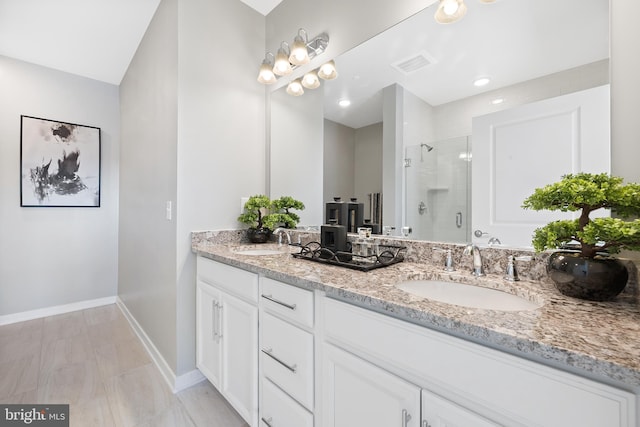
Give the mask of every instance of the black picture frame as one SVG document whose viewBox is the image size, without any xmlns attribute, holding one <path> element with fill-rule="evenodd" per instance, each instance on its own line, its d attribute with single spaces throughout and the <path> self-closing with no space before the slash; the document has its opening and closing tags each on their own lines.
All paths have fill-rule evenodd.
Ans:
<svg viewBox="0 0 640 427">
<path fill-rule="evenodd" d="M 21 114 L 20 149 L 20 202 L 22 207 L 100 207 L 101 195 L 101 128 L 23 115 Z"/>
</svg>

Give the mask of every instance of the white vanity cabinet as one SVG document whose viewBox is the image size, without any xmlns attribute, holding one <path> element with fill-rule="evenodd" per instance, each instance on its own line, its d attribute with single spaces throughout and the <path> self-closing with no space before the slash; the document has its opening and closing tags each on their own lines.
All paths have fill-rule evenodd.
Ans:
<svg viewBox="0 0 640 427">
<path fill-rule="evenodd" d="M 263 427 L 313 427 L 315 371 L 314 338 L 314 296 L 313 292 L 270 279 L 262 277 L 260 281 L 260 390 L 260 422 Z"/>
<path fill-rule="evenodd" d="M 322 425 L 328 427 L 352 425 L 417 426 L 487 427 L 491 426 L 590 427 L 635 427 L 635 396 L 631 393 L 422 327 L 329 298 L 323 298 L 321 306 L 324 326 L 323 363 Z M 416 405 L 421 405 L 421 410 L 416 412 Z"/>
<path fill-rule="evenodd" d="M 250 425 L 257 425 L 258 365 L 257 353 L 258 331 L 258 275 L 202 257 L 197 257 L 196 315 L 196 364 L 198 368 Z"/>
</svg>

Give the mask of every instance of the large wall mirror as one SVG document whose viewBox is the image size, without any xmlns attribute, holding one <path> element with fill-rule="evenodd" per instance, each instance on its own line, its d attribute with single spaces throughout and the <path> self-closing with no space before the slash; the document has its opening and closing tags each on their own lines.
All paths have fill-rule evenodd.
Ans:
<svg viewBox="0 0 640 427">
<path fill-rule="evenodd" d="M 323 82 L 321 87 L 294 98 L 279 89 L 271 93 L 270 192 L 273 197 L 288 194 L 304 201 L 307 206 L 300 224 L 315 225 L 323 223 L 323 204 L 334 197 L 355 198 L 366 204 L 365 217 L 381 216 L 383 224 L 395 226 L 398 233 L 404 224 L 413 228 L 412 238 L 463 243 L 472 240 L 471 216 L 476 204 L 472 195 L 473 168 L 479 170 L 486 157 L 474 155 L 473 119 L 516 109 L 538 102 L 607 85 L 609 80 L 609 0 L 564 0 L 505 0 L 487 4 L 474 0 L 465 0 L 469 11 L 460 22 L 444 25 L 434 22 L 435 4 L 334 59 L 339 73 L 338 79 Z M 560 178 L 542 169 L 534 182 L 552 182 Z M 478 78 L 488 78 L 489 82 L 482 86 L 473 85 Z M 604 112 L 608 117 L 608 89 Z"/>
</svg>

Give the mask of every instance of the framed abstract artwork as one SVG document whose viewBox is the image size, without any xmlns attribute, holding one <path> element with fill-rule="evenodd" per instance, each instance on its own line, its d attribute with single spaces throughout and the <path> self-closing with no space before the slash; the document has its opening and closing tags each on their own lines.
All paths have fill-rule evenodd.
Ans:
<svg viewBox="0 0 640 427">
<path fill-rule="evenodd" d="M 100 128 L 21 115 L 21 207 L 100 207 L 100 187 L 101 139 Z"/>
</svg>

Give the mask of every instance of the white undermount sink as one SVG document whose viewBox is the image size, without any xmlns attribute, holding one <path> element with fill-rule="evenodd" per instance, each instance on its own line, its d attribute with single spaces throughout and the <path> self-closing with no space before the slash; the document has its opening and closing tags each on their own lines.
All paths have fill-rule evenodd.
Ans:
<svg viewBox="0 0 640 427">
<path fill-rule="evenodd" d="M 540 307 L 540 304 L 512 294 L 498 290 L 460 283 L 434 280 L 411 280 L 397 284 L 398 288 L 414 295 L 440 302 L 461 306 L 475 308 L 505 311 L 525 311 L 534 310 Z"/>
</svg>

